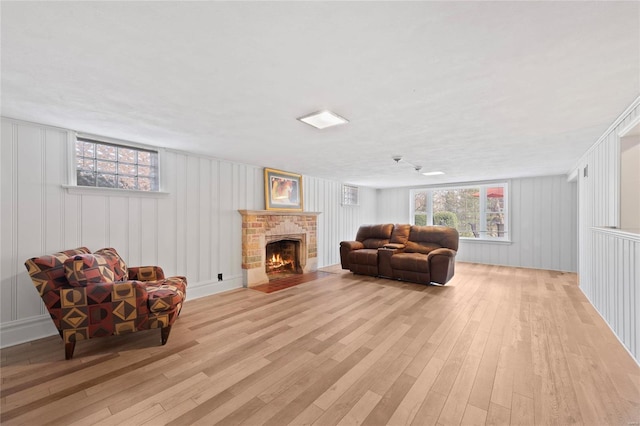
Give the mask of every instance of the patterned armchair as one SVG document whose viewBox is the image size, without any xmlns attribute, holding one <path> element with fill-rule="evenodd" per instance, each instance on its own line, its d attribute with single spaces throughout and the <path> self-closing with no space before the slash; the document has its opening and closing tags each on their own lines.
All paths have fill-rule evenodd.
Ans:
<svg viewBox="0 0 640 426">
<path fill-rule="evenodd" d="M 77 341 L 157 328 L 161 328 L 161 343 L 166 345 L 172 325 L 178 317 L 185 298 L 187 282 L 185 277 L 165 277 L 162 269 L 158 266 L 128 267 L 113 247 L 91 253 L 85 246 L 75 249 L 29 259 L 25 263 L 28 272 L 65 344 L 65 358 L 71 360 Z"/>
</svg>

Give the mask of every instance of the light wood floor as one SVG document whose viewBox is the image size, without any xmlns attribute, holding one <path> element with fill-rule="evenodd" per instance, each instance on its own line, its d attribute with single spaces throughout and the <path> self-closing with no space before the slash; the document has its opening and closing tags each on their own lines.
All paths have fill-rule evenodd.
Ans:
<svg viewBox="0 0 640 426">
<path fill-rule="evenodd" d="M 2 350 L 1 424 L 68 424 L 161 425 L 213 424 L 322 425 L 537 424 L 637 425 L 640 420 L 640 370 L 577 287 L 576 275 L 547 271 L 458 263 L 455 277 L 446 287 L 429 287 L 359 276 L 332 268 L 329 276 L 272 294 L 243 289 L 187 302 L 166 346 L 159 346 L 160 334 L 158 330 L 79 343 L 72 361 L 64 361 L 63 345 L 57 336 Z"/>
</svg>

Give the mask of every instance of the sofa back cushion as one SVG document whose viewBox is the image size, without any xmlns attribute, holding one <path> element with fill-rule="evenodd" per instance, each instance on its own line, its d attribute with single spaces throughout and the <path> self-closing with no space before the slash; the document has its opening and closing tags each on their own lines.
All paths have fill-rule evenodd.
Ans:
<svg viewBox="0 0 640 426">
<path fill-rule="evenodd" d="M 122 260 L 115 250 L 111 249 L 103 249 L 91 254 L 80 254 L 65 260 L 64 265 L 66 278 L 71 286 L 82 287 L 90 283 L 107 283 L 119 281 L 124 281 L 126 274 L 126 264 L 123 271 L 121 264 Z"/>
<path fill-rule="evenodd" d="M 64 263 L 69 257 L 76 255 L 90 253 L 89 249 L 85 247 L 80 247 L 75 249 L 60 252 L 49 255 L 31 258 L 26 261 L 25 265 L 31 278 L 39 293 L 42 297 L 47 292 L 68 285 L 68 282 L 65 274 Z"/>
<path fill-rule="evenodd" d="M 393 228 L 393 224 L 384 224 L 380 225 L 361 225 L 356 236 L 356 240 L 362 242 L 366 249 L 374 249 L 382 247 L 389 242 Z"/>
<path fill-rule="evenodd" d="M 115 281 L 124 281 L 128 280 L 128 268 L 126 263 L 114 248 L 104 248 L 95 252 L 95 254 L 99 254 L 108 258 L 112 264 L 116 275 Z"/>
<path fill-rule="evenodd" d="M 405 252 L 423 253 L 426 254 L 438 248 L 447 248 L 456 251 L 458 250 L 459 235 L 456 229 L 443 226 L 412 226 L 409 236 L 409 239 L 406 244 Z"/>
<path fill-rule="evenodd" d="M 390 243 L 397 244 L 406 244 L 409 238 L 411 228 L 411 224 L 395 224 L 393 230 L 392 234 L 390 238 Z"/>
</svg>

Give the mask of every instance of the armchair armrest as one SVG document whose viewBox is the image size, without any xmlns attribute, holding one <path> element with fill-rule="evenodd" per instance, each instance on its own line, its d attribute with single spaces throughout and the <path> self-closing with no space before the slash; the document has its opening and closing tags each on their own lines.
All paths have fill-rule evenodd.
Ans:
<svg viewBox="0 0 640 426">
<path fill-rule="evenodd" d="M 129 280 L 148 281 L 156 281 L 166 279 L 162 268 L 158 266 L 139 266 L 137 267 L 128 267 L 128 274 Z"/>
</svg>

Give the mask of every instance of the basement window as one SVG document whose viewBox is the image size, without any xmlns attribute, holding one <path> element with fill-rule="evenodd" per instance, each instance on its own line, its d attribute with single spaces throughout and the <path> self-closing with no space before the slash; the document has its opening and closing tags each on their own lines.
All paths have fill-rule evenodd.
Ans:
<svg viewBox="0 0 640 426">
<path fill-rule="evenodd" d="M 347 185 L 342 185 L 342 206 L 355 206 L 359 205 L 359 201 L 358 197 L 359 193 L 359 188 L 355 186 Z"/>
<path fill-rule="evenodd" d="M 76 183 L 78 187 L 107 188 L 119 190 L 151 192 L 159 192 L 159 165 L 158 151 L 137 147 L 91 139 L 82 137 L 77 137 L 75 145 L 75 171 Z"/>
</svg>

